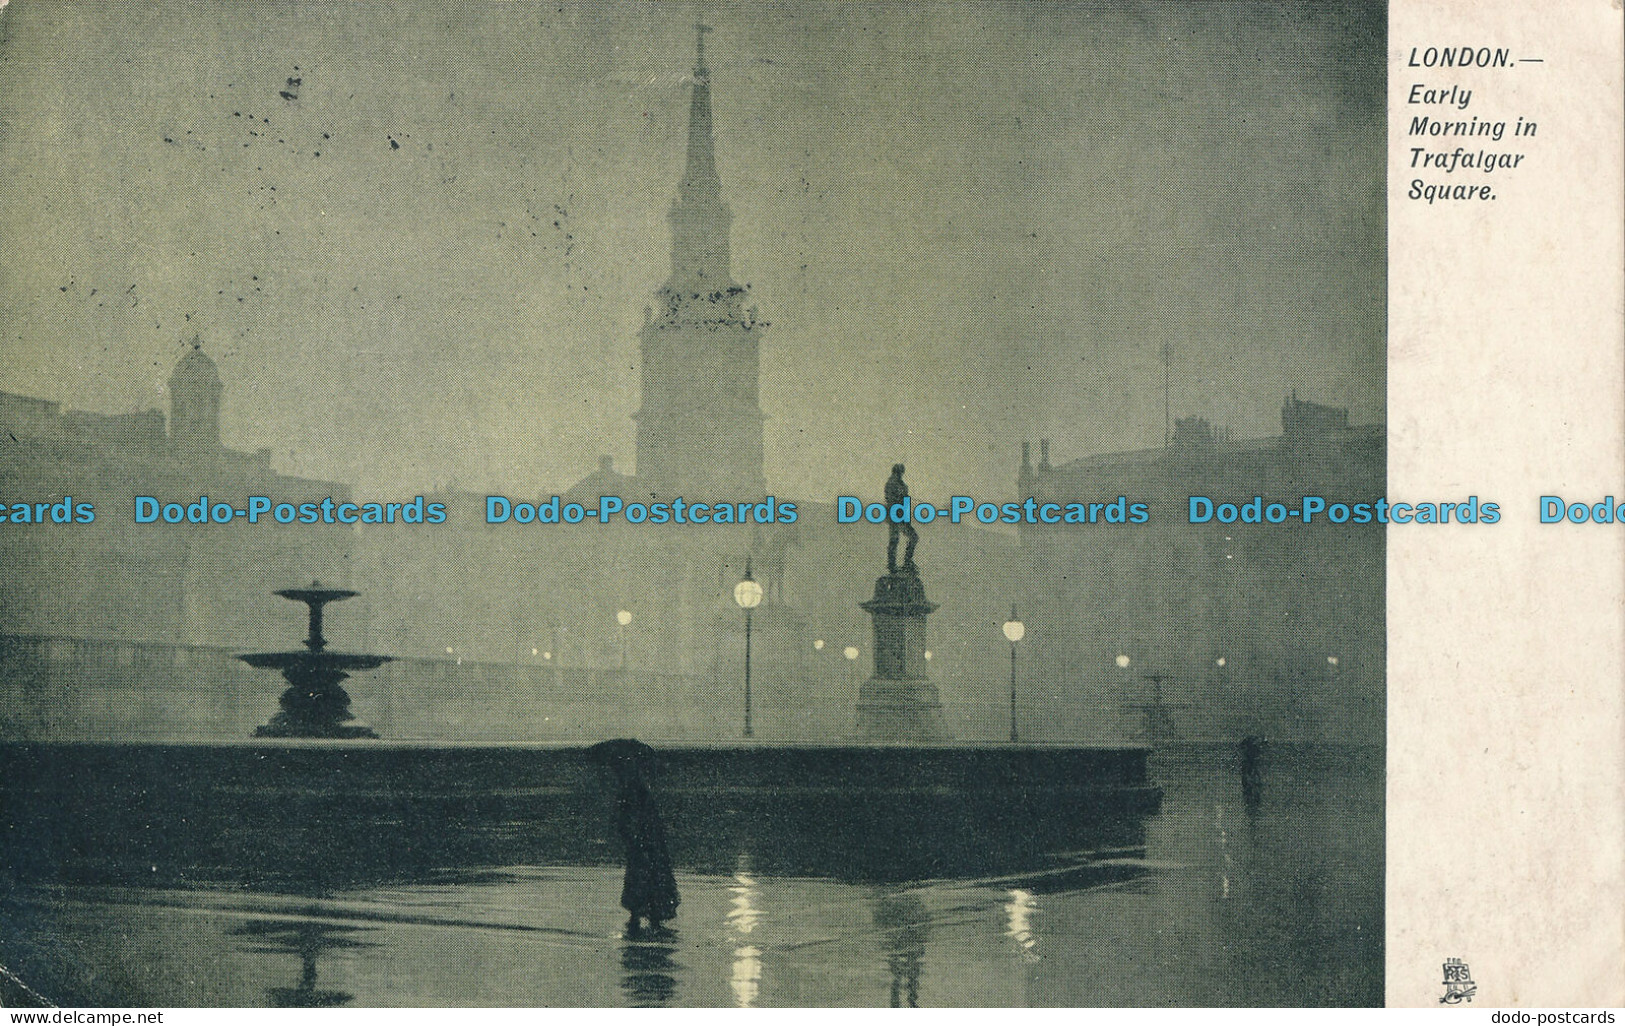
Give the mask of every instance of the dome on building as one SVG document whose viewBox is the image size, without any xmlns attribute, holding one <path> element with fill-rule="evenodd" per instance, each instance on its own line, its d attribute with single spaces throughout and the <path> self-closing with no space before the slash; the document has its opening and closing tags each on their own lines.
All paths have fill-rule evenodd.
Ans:
<svg viewBox="0 0 1625 1026">
<path fill-rule="evenodd" d="M 221 388 L 221 381 L 216 364 L 202 349 L 201 338 L 195 338 L 191 344 L 192 348 L 178 363 L 168 383 L 172 391 L 204 389 L 217 390 Z"/>
<path fill-rule="evenodd" d="M 178 363 L 169 380 L 170 408 L 170 438 L 181 452 L 197 456 L 217 453 L 220 449 L 220 411 L 223 387 L 215 362 L 202 351 L 202 339 L 194 337 L 190 350 Z"/>
</svg>

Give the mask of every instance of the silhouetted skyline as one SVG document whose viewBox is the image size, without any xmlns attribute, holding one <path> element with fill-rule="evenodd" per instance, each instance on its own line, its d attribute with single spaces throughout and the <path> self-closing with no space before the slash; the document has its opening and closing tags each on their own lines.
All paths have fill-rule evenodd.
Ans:
<svg viewBox="0 0 1625 1026">
<path fill-rule="evenodd" d="M 9 255 L 0 290 L 0 388 L 106 412 L 157 406 L 182 346 L 200 332 L 225 381 L 222 435 L 236 449 L 270 447 L 283 470 L 384 491 L 448 484 L 523 494 L 564 488 L 593 469 L 601 452 L 632 464 L 641 314 L 668 271 L 670 210 L 685 143 L 695 8 L 673 5 L 250 5 L 141 7 L 41 1 L 0 12 L 0 243 Z M 773 328 L 761 352 L 767 486 L 786 495 L 827 496 L 876 479 L 902 458 L 918 494 L 1009 491 L 1021 438 L 1054 437 L 1057 458 L 1161 443 L 1162 345 L 1173 343 L 1173 412 L 1202 415 L 1243 435 L 1267 435 L 1285 392 L 1349 407 L 1355 422 L 1381 421 L 1384 389 L 1383 13 L 1307 7 L 813 6 L 707 8 L 719 174 L 733 215 L 733 264 Z"/>
</svg>

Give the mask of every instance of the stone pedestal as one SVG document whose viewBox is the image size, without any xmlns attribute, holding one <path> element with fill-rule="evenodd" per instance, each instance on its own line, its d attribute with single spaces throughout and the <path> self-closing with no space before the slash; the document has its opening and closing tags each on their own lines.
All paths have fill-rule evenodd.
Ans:
<svg viewBox="0 0 1625 1026">
<path fill-rule="evenodd" d="M 861 739 L 875 741 L 929 741 L 943 739 L 941 708 L 937 687 L 927 678 L 925 657 L 926 617 L 938 607 L 927 600 L 923 584 L 916 570 L 906 567 L 877 578 L 872 599 L 860 605 L 874 620 L 873 676 L 861 686 L 857 706 L 857 729 Z"/>
</svg>

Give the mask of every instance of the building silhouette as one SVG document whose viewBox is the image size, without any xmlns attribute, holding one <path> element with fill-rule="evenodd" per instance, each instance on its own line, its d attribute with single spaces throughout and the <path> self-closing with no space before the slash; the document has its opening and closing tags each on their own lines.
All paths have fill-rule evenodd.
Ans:
<svg viewBox="0 0 1625 1026">
<path fill-rule="evenodd" d="M 1026 447 L 1017 479 L 1020 495 L 1053 501 L 1111 502 L 1122 496 L 1149 505 L 1147 524 L 1023 525 L 1020 536 L 1029 569 L 1024 590 L 1031 659 L 1043 675 L 1087 693 L 1091 709 L 1123 709 L 1125 731 L 1211 737 L 1248 735 L 1375 739 L 1383 733 L 1385 662 L 1385 530 L 1379 523 L 1304 523 L 1189 522 L 1189 497 L 1206 496 L 1217 502 L 1278 501 L 1294 505 L 1309 494 L 1337 503 L 1372 502 L 1385 494 L 1386 438 L 1382 425 L 1349 425 L 1347 410 L 1301 400 L 1294 392 L 1281 407 L 1281 435 L 1237 440 L 1196 416 L 1175 421 L 1168 446 L 1144 450 L 1091 455 L 1053 466 L 1045 439 L 1036 468 Z"/>
<path fill-rule="evenodd" d="M 698 26 L 697 56 L 694 71 L 685 169 L 669 217 L 672 233 L 671 274 L 656 292 L 641 332 L 641 407 L 636 414 L 636 486 L 640 494 L 751 498 L 764 494 L 762 413 L 759 404 L 759 343 L 767 325 L 759 320 L 748 287 L 733 280 L 730 265 L 731 212 L 722 197 L 712 126 L 710 74 L 703 49 L 707 26 Z"/>
<path fill-rule="evenodd" d="M 202 350 L 201 337 L 194 337 L 191 350 L 179 361 L 168 382 L 171 406 L 169 426 L 171 441 L 180 457 L 187 460 L 214 459 L 221 453 L 220 416 L 223 387 L 216 365 Z"/>
</svg>

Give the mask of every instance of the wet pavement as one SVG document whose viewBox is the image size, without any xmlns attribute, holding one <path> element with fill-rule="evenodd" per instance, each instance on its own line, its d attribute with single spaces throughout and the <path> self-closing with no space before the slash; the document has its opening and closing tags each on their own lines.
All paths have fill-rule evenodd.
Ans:
<svg viewBox="0 0 1625 1026">
<path fill-rule="evenodd" d="M 2 899 L 5 962 L 54 1000 L 74 1004 L 270 1006 L 798 1006 L 1255 1005 L 1378 1004 L 1382 997 L 1383 776 L 1380 752 L 1368 749 L 1271 747 L 1254 802 L 1243 795 L 1238 754 L 1229 746 L 1192 746 L 1157 754 L 1152 773 L 1166 793 L 1161 809 L 1127 834 L 1100 834 L 1100 844 L 1021 859 L 1012 871 L 903 880 L 862 879 L 862 874 L 794 875 L 783 851 L 739 850 L 721 867 L 717 851 L 706 852 L 703 872 L 676 851 L 681 906 L 668 931 L 627 936 L 612 842 L 595 864 L 445 866 L 432 877 L 300 890 L 241 886 L 214 879 L 176 886 L 171 874 L 147 887 L 123 873 L 117 883 L 23 881 Z"/>
</svg>

